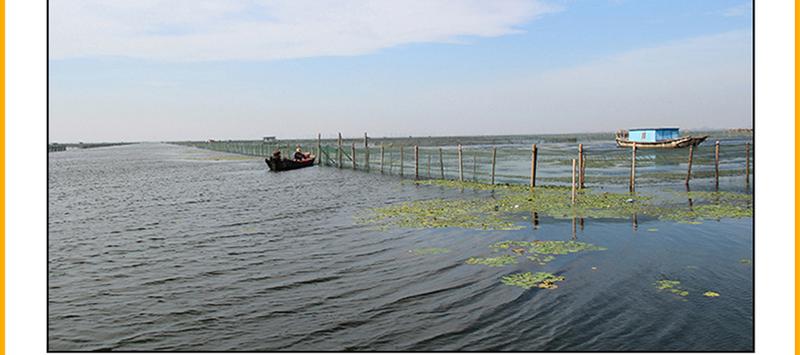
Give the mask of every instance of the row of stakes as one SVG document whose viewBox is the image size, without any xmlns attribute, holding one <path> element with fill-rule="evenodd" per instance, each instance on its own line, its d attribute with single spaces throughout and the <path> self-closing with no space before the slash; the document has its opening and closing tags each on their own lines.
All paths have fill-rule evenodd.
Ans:
<svg viewBox="0 0 800 355">
<path fill-rule="evenodd" d="M 571 200 L 573 204 L 576 200 L 577 190 L 585 188 L 585 176 L 586 160 L 583 144 L 578 144 L 578 159 L 572 159 L 572 169 Z M 532 190 L 535 186 L 538 155 L 537 145 L 533 144 L 531 150 L 531 168 L 529 185 Z M 631 149 L 632 153 L 630 174 L 629 189 L 631 193 L 635 192 L 636 178 L 636 157 L 637 147 L 635 142 Z M 720 142 L 716 141 L 714 146 L 715 158 L 715 187 L 719 189 L 719 164 Z M 684 184 L 688 187 L 691 177 L 691 172 L 695 145 L 690 145 L 689 149 L 687 173 Z M 748 141 L 745 145 L 745 154 L 746 158 L 745 173 L 746 182 L 749 186 L 750 166 L 750 144 Z M 457 148 L 459 171 L 459 181 L 464 181 L 463 157 L 462 146 L 458 143 Z M 338 146 L 336 163 L 338 168 L 343 168 L 343 158 L 342 137 L 340 132 L 337 141 Z M 496 151 L 496 147 L 492 147 L 491 184 L 495 185 Z M 419 179 L 419 145 L 414 145 L 415 165 L 415 179 Z M 442 148 L 439 148 L 440 179 L 445 179 Z M 356 150 L 355 143 L 351 144 L 351 154 L 352 168 L 356 170 Z M 380 146 L 380 172 L 384 173 L 384 145 Z M 403 176 L 403 146 L 400 146 L 400 175 Z M 369 149 L 365 149 L 365 168 L 369 171 Z M 317 136 L 317 152 L 321 152 L 321 135 Z M 368 148 L 368 136 L 365 132 L 364 139 L 364 147 Z M 428 173 L 430 176 L 430 155 L 428 161 Z"/>
</svg>

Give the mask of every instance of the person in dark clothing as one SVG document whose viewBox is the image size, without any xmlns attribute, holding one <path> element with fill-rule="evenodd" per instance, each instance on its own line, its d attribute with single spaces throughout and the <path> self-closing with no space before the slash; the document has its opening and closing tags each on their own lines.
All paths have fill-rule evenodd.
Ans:
<svg viewBox="0 0 800 355">
<path fill-rule="evenodd" d="M 306 159 L 306 156 L 302 151 L 301 147 L 298 145 L 294 154 L 294 160 L 302 160 Z"/>
</svg>

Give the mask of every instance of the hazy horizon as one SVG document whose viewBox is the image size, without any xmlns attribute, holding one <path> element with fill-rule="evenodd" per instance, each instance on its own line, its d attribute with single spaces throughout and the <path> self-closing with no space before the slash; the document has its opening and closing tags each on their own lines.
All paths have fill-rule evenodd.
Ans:
<svg viewBox="0 0 800 355">
<path fill-rule="evenodd" d="M 383 137 L 598 133 L 643 126 L 676 126 L 684 130 L 752 128 L 753 92 L 753 46 L 752 7 L 749 1 L 555 1 L 515 0 L 493 1 L 455 0 L 391 2 L 342 0 L 326 1 L 238 0 L 226 1 L 150 0 L 146 1 L 52 0 L 49 6 L 49 142 L 127 142 L 223 139 L 259 139 L 263 136 L 297 139 L 342 135 Z"/>
</svg>

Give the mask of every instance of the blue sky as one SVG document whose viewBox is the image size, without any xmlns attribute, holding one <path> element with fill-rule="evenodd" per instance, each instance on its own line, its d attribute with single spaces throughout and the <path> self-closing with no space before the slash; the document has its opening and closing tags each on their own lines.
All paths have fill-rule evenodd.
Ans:
<svg viewBox="0 0 800 355">
<path fill-rule="evenodd" d="M 632 126 L 675 125 L 688 129 L 750 127 L 752 106 L 752 5 L 744 1 L 603 1 L 599 0 L 567 1 L 398 1 L 301 0 L 287 1 L 233 0 L 229 1 L 145 0 L 54 0 L 50 2 L 49 116 L 51 141 L 122 141 L 257 138 L 263 135 L 298 138 L 335 135 L 358 136 L 367 130 L 372 136 L 515 134 L 612 131 Z"/>
</svg>

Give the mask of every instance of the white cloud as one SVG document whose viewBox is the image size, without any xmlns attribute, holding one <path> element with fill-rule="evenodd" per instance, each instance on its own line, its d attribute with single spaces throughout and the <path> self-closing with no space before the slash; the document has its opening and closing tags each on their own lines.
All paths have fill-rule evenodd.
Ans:
<svg viewBox="0 0 800 355">
<path fill-rule="evenodd" d="M 365 54 L 385 48 L 414 43 L 455 42 L 465 37 L 496 37 L 520 32 L 519 26 L 544 14 L 557 11 L 556 7 L 534 0 L 403 0 L 120 0 L 50 0 L 50 55 L 52 59 L 97 56 L 117 56 L 178 61 L 215 60 L 262 60 L 326 56 L 341 56 Z"/>
</svg>

